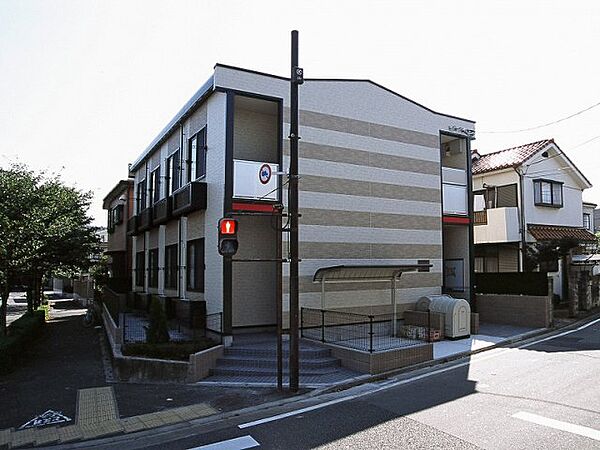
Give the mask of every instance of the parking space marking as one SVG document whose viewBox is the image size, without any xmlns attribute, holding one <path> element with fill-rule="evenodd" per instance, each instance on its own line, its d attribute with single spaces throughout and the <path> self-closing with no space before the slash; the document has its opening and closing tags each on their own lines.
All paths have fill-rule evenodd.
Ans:
<svg viewBox="0 0 600 450">
<path fill-rule="evenodd" d="M 548 418 L 531 413 L 522 411 L 512 415 L 513 417 L 526 421 L 551 428 L 564 431 L 586 437 L 600 442 L 600 430 L 598 430 L 587 427 L 569 423 Z"/>
</svg>

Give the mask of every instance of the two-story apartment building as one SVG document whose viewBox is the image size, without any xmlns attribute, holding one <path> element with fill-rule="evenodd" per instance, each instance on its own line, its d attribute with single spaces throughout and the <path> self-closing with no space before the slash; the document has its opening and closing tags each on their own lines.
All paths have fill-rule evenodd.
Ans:
<svg viewBox="0 0 600 450">
<path fill-rule="evenodd" d="M 583 226 L 585 218 L 581 193 L 592 185 L 552 139 L 539 141 L 483 155 L 476 151 L 472 153 L 473 162 L 475 271 L 484 272 L 510 272 L 523 271 L 526 245 L 539 241 L 557 241 L 563 239 L 572 239 L 582 242 L 591 242 L 594 236 Z M 560 296 L 561 288 L 560 273 L 557 269 L 555 291 Z"/>
<path fill-rule="evenodd" d="M 107 212 L 107 247 L 104 253 L 108 256 L 109 282 L 109 287 L 117 292 L 128 292 L 131 287 L 131 272 L 132 268 L 131 251 L 131 237 L 127 235 L 127 223 L 133 212 L 133 206 L 134 188 L 132 179 L 128 179 L 119 181 L 106 196 L 103 201 L 103 207 Z"/>
<path fill-rule="evenodd" d="M 276 324 L 276 303 L 281 300 L 286 311 L 288 287 L 287 250 L 286 222 L 289 110 L 289 78 L 217 64 L 210 78 L 130 166 L 135 185 L 134 214 L 127 228 L 132 238 L 133 290 L 140 295 L 149 294 L 171 299 L 178 318 L 193 325 L 197 312 L 222 313 L 225 333 L 246 328 L 268 328 Z M 306 79 L 300 90 L 299 206 L 300 210 L 300 306 L 321 307 L 322 286 L 312 282 L 317 269 L 339 265 L 395 265 L 425 262 L 432 265 L 428 272 L 403 273 L 397 284 L 397 301 L 407 307 L 423 295 L 447 291 L 469 298 L 472 266 L 471 177 L 470 141 L 473 135 L 474 121 L 436 112 L 368 80 Z M 390 286 L 382 283 L 345 283 L 327 286 L 326 309 L 371 310 L 390 305 Z M 232 260 L 222 258 L 217 251 L 217 221 L 225 215 L 239 219 L 239 251 Z M 267 163 L 273 176 L 261 182 L 258 170 Z"/>
</svg>

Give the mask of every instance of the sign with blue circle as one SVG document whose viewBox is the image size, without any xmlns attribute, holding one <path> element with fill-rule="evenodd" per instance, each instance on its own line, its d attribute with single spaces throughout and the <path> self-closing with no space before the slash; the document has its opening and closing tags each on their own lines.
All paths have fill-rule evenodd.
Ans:
<svg viewBox="0 0 600 450">
<path fill-rule="evenodd" d="M 259 172 L 259 179 L 262 184 L 268 184 L 270 180 L 272 175 L 272 171 L 270 165 L 265 163 L 260 167 Z"/>
</svg>

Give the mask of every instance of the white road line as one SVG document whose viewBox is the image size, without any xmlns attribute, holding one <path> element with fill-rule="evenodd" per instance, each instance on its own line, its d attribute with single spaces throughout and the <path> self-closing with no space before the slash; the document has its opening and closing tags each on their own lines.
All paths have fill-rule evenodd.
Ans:
<svg viewBox="0 0 600 450">
<path fill-rule="evenodd" d="M 357 394 L 352 395 L 311 406 L 250 422 L 239 424 L 238 428 L 243 429 L 286 418 L 307 412 L 316 410 L 372 394 L 395 387 L 406 384 L 463 367 L 471 365 L 472 361 L 468 361 L 439 369 L 406 379 L 395 382 L 390 382 L 376 389 Z M 518 349 L 529 347 L 539 343 L 558 338 L 581 330 L 600 322 L 600 318 L 574 329 L 552 336 L 541 339 L 516 347 Z M 475 362 L 479 362 L 498 357 L 513 350 L 511 349 L 506 349 L 484 356 L 478 356 Z"/>
<path fill-rule="evenodd" d="M 586 437 L 600 442 L 600 430 L 593 429 L 588 427 L 573 424 L 552 419 L 526 412 L 521 411 L 511 416 L 526 421 L 551 428 L 564 431 Z"/>
<path fill-rule="evenodd" d="M 202 446 L 189 449 L 187 450 L 242 450 L 257 447 L 261 445 L 249 435 L 244 436 L 236 438 Z"/>
</svg>

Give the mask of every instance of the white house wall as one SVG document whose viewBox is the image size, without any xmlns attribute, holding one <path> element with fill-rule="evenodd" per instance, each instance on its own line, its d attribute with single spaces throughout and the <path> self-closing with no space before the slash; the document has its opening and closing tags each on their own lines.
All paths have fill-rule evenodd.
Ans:
<svg viewBox="0 0 600 450">
<path fill-rule="evenodd" d="M 530 224 L 537 224 L 560 225 L 578 227 L 582 227 L 582 187 L 572 174 L 570 169 L 564 170 L 569 166 L 559 157 L 552 157 L 552 152 L 549 158 L 544 158 L 539 154 L 523 165 L 524 181 L 525 223 Z M 538 178 L 561 182 L 563 182 L 563 208 L 558 208 L 539 206 L 534 205 L 534 180 Z"/>
</svg>

